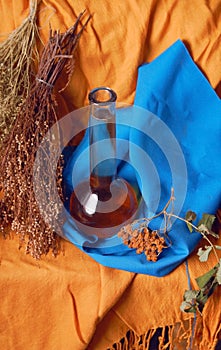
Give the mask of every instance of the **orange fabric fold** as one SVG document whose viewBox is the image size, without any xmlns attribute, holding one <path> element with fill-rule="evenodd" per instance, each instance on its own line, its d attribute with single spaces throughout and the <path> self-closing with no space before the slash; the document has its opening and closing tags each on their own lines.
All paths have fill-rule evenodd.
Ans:
<svg viewBox="0 0 221 350">
<path fill-rule="evenodd" d="M 85 349 L 95 331 L 97 324 L 103 319 L 105 315 L 122 296 L 122 292 L 128 288 L 133 280 L 133 274 L 106 268 L 99 265 L 68 242 L 64 242 L 64 254 L 56 258 L 49 256 L 40 261 L 36 261 L 32 257 L 25 254 L 23 249 L 18 251 L 18 239 L 17 235 L 12 239 L 1 239 L 1 267 L 0 280 L 2 295 L 0 316 L 1 320 L 0 345 L 2 349 L 55 349 Z"/>
<path fill-rule="evenodd" d="M 220 65 L 221 51 L 220 47 L 221 19 L 219 0 L 204 1 L 196 0 L 190 2 L 171 0 L 159 1 L 155 0 L 147 1 L 143 0 L 120 2 L 117 6 L 107 0 L 100 0 L 93 2 L 86 0 L 77 0 L 73 1 L 63 0 L 43 0 L 39 2 L 38 19 L 39 33 L 44 43 L 48 37 L 49 27 L 63 31 L 72 25 L 81 11 L 85 10 L 93 16 L 88 24 L 84 34 L 81 39 L 76 54 L 77 61 L 74 74 L 70 84 L 63 94 L 68 104 L 79 107 L 87 103 L 87 94 L 92 88 L 102 85 L 109 85 L 117 92 L 119 101 L 132 104 L 135 92 L 137 73 L 137 67 L 142 63 L 151 61 L 178 39 L 183 40 L 192 54 L 194 60 L 210 81 L 211 85 L 215 88 L 221 79 L 221 69 Z M 17 27 L 28 14 L 28 0 L 6 1 L 0 0 L 0 7 L 1 20 L 0 25 L 0 33 L 5 35 Z"/>
<path fill-rule="evenodd" d="M 0 280 L 2 294 L 0 316 L 1 321 L 0 336 L 0 344 L 5 350 L 30 348 L 36 350 L 41 348 L 48 349 L 83 349 L 102 350 L 111 348 L 113 343 L 117 342 L 124 338 L 128 330 L 132 330 L 138 338 L 148 331 L 173 325 L 183 326 L 177 345 L 182 341 L 189 342 L 192 334 L 192 326 L 193 314 L 185 314 L 179 310 L 184 291 L 188 288 L 186 269 L 183 263 L 175 271 L 163 278 L 134 274 L 104 267 L 98 264 L 71 244 L 67 242 L 63 242 L 64 253 L 55 258 L 50 256 L 38 261 L 25 254 L 23 249 L 18 251 L 18 236 L 11 239 L 1 239 L 0 244 L 1 269 Z M 204 309 L 202 316 L 198 315 L 196 333 L 194 338 L 197 343 L 196 349 L 214 349 L 221 330 L 221 309 L 220 286 L 209 299 Z M 195 253 L 188 260 L 189 270 L 192 286 L 196 288 L 195 278 L 209 270 L 216 262 L 213 255 L 207 263 L 200 263 Z M 177 334 L 174 330 L 172 338 L 176 339 Z M 218 243 L 221 244 L 221 238 Z"/>
<path fill-rule="evenodd" d="M 193 314 L 182 314 L 179 307 L 182 301 L 184 290 L 188 288 L 186 269 L 184 263 L 166 277 L 160 278 L 135 274 L 103 267 L 66 241 L 62 241 L 63 252 L 56 259 L 49 254 L 38 262 L 26 254 L 23 248 L 18 250 L 19 243 L 17 234 L 12 234 L 13 239 L 0 239 L 0 274 L 1 296 L 0 321 L 0 348 L 6 350 L 42 349 L 59 350 L 79 350 L 83 349 L 102 350 L 115 347 L 121 349 L 133 349 L 132 342 L 138 347 L 140 336 L 146 339 L 146 350 L 150 337 L 149 330 L 155 332 L 157 328 L 170 327 L 169 341 L 175 340 L 181 344 L 190 344 L 192 331 Z M 57 98 L 61 116 L 75 108 L 81 107 L 86 104 L 89 90 L 100 85 L 108 85 L 117 92 L 119 102 L 133 103 L 135 91 L 138 65 L 151 61 L 179 38 L 185 42 L 194 60 L 208 79 L 214 89 L 221 80 L 221 13 L 219 0 L 195 0 L 191 1 L 163 0 L 132 0 L 116 2 L 105 0 L 41 0 L 38 9 L 38 22 L 40 39 L 46 43 L 49 33 L 49 27 L 63 31 L 72 25 L 81 11 L 86 10 L 85 17 L 92 13 L 92 18 L 88 24 L 80 40 L 76 56 L 75 70 L 68 87 Z M 197 318 L 197 327 L 195 333 L 196 348 L 203 350 L 214 349 L 221 332 L 221 301 L 219 287 L 209 299 L 202 316 Z M 29 2 L 25 0 L 0 0 L 0 37 L 1 41 L 22 22 L 29 12 Z M 195 278 L 205 272 L 215 264 L 215 259 L 212 255 L 210 260 L 202 265 L 194 253 L 188 260 L 192 286 L 196 287 Z M 126 333 L 131 330 L 131 339 L 127 338 Z"/>
</svg>

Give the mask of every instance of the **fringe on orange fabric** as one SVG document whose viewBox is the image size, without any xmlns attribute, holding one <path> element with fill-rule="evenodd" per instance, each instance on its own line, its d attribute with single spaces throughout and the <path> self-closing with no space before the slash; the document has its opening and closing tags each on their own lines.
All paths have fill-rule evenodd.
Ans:
<svg viewBox="0 0 221 350">
<path fill-rule="evenodd" d="M 203 350 L 220 350 L 221 348 L 221 322 L 214 330 L 210 329 L 209 328 L 209 332 L 205 332 L 203 331 L 205 326 L 204 325 L 203 318 L 198 318 L 197 321 L 196 326 L 196 330 L 194 336 L 194 341 L 198 347 L 194 349 Z M 215 320 L 213 319 L 214 320 L 214 324 L 216 324 Z"/>
<path fill-rule="evenodd" d="M 172 325 L 160 328 L 148 330 L 145 334 L 141 335 L 137 335 L 133 330 L 129 330 L 125 336 L 117 342 L 112 345 L 112 347 L 106 350 L 172 350 L 214 350 L 221 349 L 217 346 L 221 346 L 218 340 L 221 332 L 221 324 L 219 330 L 219 331 L 216 335 L 215 339 L 212 343 L 205 339 L 203 339 L 200 330 L 202 326 L 198 322 L 198 326 L 195 333 L 195 320 L 192 318 Z"/>
</svg>

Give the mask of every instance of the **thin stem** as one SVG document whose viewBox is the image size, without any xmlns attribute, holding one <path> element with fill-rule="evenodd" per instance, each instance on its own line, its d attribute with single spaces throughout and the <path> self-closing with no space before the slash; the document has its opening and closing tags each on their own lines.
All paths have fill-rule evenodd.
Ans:
<svg viewBox="0 0 221 350">
<path fill-rule="evenodd" d="M 172 204 L 175 199 L 174 194 L 174 190 L 175 189 L 171 188 L 171 194 L 170 198 L 162 210 L 156 214 L 149 218 L 141 218 L 134 221 L 133 224 L 136 224 L 137 222 L 144 221 L 149 222 L 158 217 L 164 214 L 168 208 L 171 202 L 172 202 Z M 168 213 L 167 214 L 168 216 Z"/>
<path fill-rule="evenodd" d="M 203 232 L 196 226 L 189 221 L 188 222 L 185 218 L 184 220 L 183 218 L 171 213 L 169 215 L 166 211 L 164 214 L 168 216 L 171 216 L 180 220 L 186 223 L 187 224 L 191 225 L 193 229 L 194 229 L 202 235 L 205 240 L 209 243 L 212 248 L 214 252 L 214 254 L 218 262 L 219 262 L 220 259 L 219 258 L 215 248 L 213 244 L 204 232 Z"/>
<path fill-rule="evenodd" d="M 165 226 L 163 230 L 164 230 L 164 234 L 166 234 L 168 227 L 170 223 L 170 218 L 173 217 L 179 220 L 184 222 L 189 225 L 191 225 L 193 229 L 201 234 L 203 238 L 207 241 L 212 248 L 215 256 L 218 262 L 218 264 L 220 260 L 216 251 L 216 248 L 204 232 L 202 231 L 195 225 L 189 221 L 173 213 L 174 207 L 173 205 L 175 197 L 174 196 L 174 190 L 175 189 L 171 188 L 171 195 L 168 201 L 162 210 L 156 214 L 149 218 L 141 218 L 134 221 L 133 224 L 139 223 L 140 222 L 144 222 L 148 223 L 154 219 L 162 215 L 164 216 Z M 172 202 L 172 211 L 168 214 L 167 210 L 171 202 Z"/>
</svg>

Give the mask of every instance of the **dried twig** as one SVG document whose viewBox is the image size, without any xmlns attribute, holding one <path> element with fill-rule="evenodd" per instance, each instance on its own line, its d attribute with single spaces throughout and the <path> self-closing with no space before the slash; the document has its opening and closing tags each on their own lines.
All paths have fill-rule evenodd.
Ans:
<svg viewBox="0 0 221 350">
<path fill-rule="evenodd" d="M 58 31 L 50 32 L 49 40 L 42 53 L 36 78 L 31 85 L 30 92 L 25 103 L 24 103 L 8 138 L 4 151 L 0 156 L 0 177 L 3 182 L 2 187 L 4 193 L 4 197 L 0 203 L 0 210 L 1 214 L 0 221 L 1 229 L 4 234 L 7 225 L 11 225 L 13 230 L 19 233 L 22 244 L 28 236 L 27 246 L 27 250 L 33 257 L 38 258 L 43 254 L 47 254 L 51 248 L 54 255 L 58 254 L 59 244 L 58 236 L 54 231 L 54 227 L 53 223 L 57 222 L 62 209 L 62 202 L 57 203 L 57 190 L 60 195 L 61 192 L 62 159 L 58 162 L 57 173 L 57 187 L 55 191 L 53 184 L 53 162 L 57 162 L 59 158 L 59 154 L 53 150 L 49 143 L 48 150 L 52 166 L 51 169 L 37 169 L 35 175 L 44 188 L 46 194 L 42 198 L 42 206 L 47 212 L 49 225 L 43 220 L 40 209 L 36 201 L 33 183 L 33 168 L 35 161 L 35 157 L 41 143 L 48 131 L 58 120 L 55 97 L 53 93 L 53 88 L 62 71 L 73 66 L 74 57 L 73 53 L 77 46 L 79 39 L 86 24 L 78 32 L 78 29 L 83 13 L 81 13 L 73 26 L 63 34 Z M 43 162 L 47 160 L 48 154 L 46 152 L 43 158 Z M 57 130 L 57 135 L 58 139 L 60 131 Z"/>
<path fill-rule="evenodd" d="M 8 134 L 15 120 L 21 106 L 24 102 L 28 95 L 31 83 L 34 73 L 34 61 L 37 59 L 38 55 L 36 47 L 36 43 L 37 29 L 36 22 L 37 0 L 30 0 L 30 15 L 23 21 L 21 25 L 12 32 L 5 41 L 0 44 L 0 148 L 4 140 Z"/>
</svg>

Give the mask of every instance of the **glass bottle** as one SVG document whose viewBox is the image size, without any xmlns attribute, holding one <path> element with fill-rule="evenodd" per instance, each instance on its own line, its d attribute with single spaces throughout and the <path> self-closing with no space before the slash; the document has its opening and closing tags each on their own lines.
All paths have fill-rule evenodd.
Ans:
<svg viewBox="0 0 221 350">
<path fill-rule="evenodd" d="M 90 110 L 89 123 L 90 169 L 90 177 L 88 181 L 84 181 L 77 185 L 72 194 L 70 200 L 70 213 L 80 230 L 87 234 L 96 234 L 99 238 L 109 237 L 117 233 L 122 226 L 132 220 L 138 208 L 138 201 L 133 187 L 124 179 L 119 177 L 117 173 L 116 140 L 116 102 L 117 96 L 115 92 L 109 88 L 105 87 L 101 87 L 93 90 L 89 93 Z"/>
</svg>

